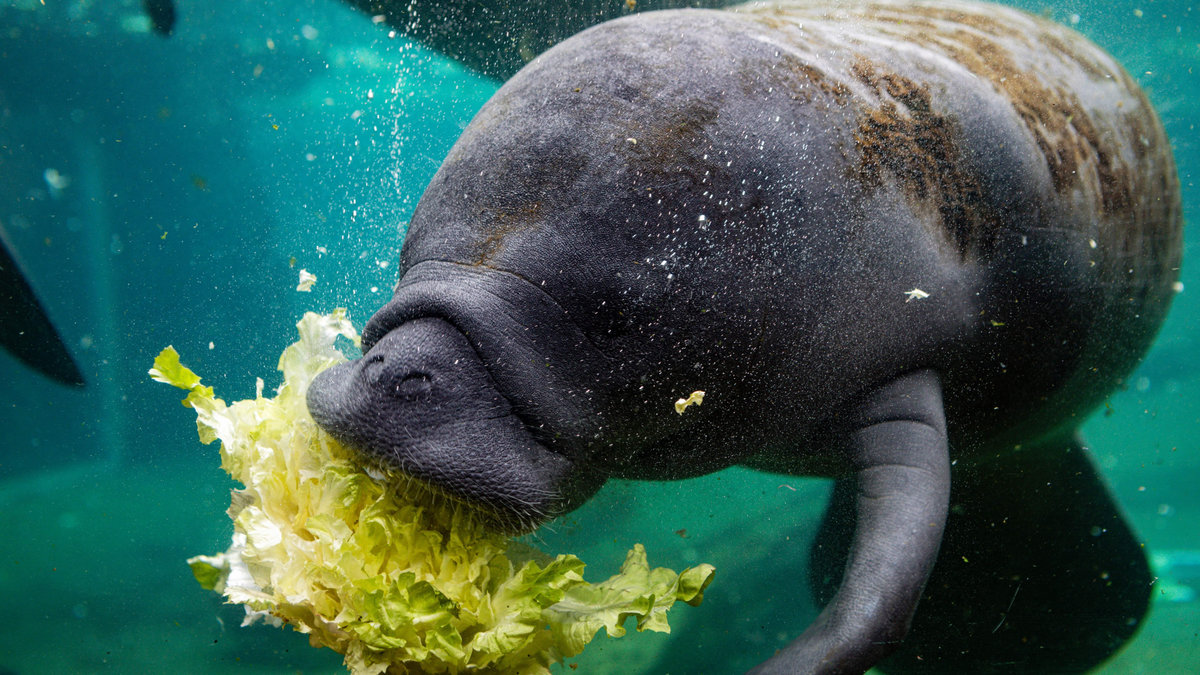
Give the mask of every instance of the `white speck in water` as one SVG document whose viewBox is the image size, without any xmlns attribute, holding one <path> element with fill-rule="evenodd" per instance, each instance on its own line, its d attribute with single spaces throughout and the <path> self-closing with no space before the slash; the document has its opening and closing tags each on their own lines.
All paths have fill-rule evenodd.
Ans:
<svg viewBox="0 0 1200 675">
<path fill-rule="evenodd" d="M 210 341 L 208 345 L 209 350 L 211 350 L 215 349 L 215 343 L 212 341 Z"/>
<path fill-rule="evenodd" d="M 1138 379 L 1136 383 L 1136 387 L 1137 391 L 1142 392 L 1146 391 L 1151 387 L 1151 383 L 1148 377 L 1143 376 Z"/>
</svg>

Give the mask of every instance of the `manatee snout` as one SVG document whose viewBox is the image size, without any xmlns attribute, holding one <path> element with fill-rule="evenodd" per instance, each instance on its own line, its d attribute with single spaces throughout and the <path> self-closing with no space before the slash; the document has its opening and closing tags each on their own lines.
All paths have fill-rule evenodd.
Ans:
<svg viewBox="0 0 1200 675">
<path fill-rule="evenodd" d="M 307 405 L 315 422 L 333 437 L 381 463 L 420 480 L 446 494 L 490 511 L 501 525 L 512 530 L 529 530 L 562 510 L 562 488 L 573 471 L 573 461 L 540 445 L 500 392 L 465 336 L 445 320 L 428 318 L 404 322 L 380 338 L 361 359 L 341 364 L 318 374 L 307 392 Z"/>
</svg>

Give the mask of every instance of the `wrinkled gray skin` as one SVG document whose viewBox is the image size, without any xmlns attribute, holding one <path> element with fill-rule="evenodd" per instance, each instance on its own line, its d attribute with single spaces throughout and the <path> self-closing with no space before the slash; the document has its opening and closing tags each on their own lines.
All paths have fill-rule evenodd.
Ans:
<svg viewBox="0 0 1200 675">
<path fill-rule="evenodd" d="M 420 200 L 403 245 L 399 286 L 364 330 L 363 358 L 324 372 L 307 396 L 314 419 L 334 436 L 463 500 L 485 506 L 513 529 L 530 528 L 583 503 L 608 477 L 670 481 L 742 464 L 771 471 L 842 478 L 853 518 L 841 586 L 811 628 L 754 673 L 860 673 L 893 651 L 905 636 L 938 552 L 948 508 L 953 459 L 956 473 L 1064 437 L 1131 371 L 1162 322 L 1178 272 L 1181 243 L 1178 186 L 1167 140 L 1145 97 L 1109 56 L 1062 27 L 1004 8 L 966 4 L 875 4 L 868 8 L 789 5 L 731 12 L 692 10 L 647 13 L 592 27 L 538 57 L 502 87 L 464 132 Z M 707 392 L 702 406 L 677 415 L 672 402 L 698 389 Z M 1131 611 L 1142 612 L 1148 585 Z"/>
</svg>

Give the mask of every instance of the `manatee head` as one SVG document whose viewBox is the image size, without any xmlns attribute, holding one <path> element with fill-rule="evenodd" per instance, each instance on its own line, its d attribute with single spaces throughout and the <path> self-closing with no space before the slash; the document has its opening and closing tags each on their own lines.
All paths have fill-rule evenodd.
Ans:
<svg viewBox="0 0 1200 675">
<path fill-rule="evenodd" d="M 405 322 L 387 332 L 373 344 L 364 344 L 364 357 L 324 370 L 312 383 L 307 394 L 307 405 L 316 423 L 334 437 L 377 462 L 425 482 L 446 495 L 483 508 L 507 531 L 525 531 L 570 507 L 575 462 L 541 444 L 503 396 L 467 338 L 449 322 L 438 318 L 421 318 Z"/>
</svg>

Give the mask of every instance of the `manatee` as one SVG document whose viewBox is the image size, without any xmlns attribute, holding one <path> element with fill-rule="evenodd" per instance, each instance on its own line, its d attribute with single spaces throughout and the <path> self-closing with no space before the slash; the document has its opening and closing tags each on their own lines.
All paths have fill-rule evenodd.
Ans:
<svg viewBox="0 0 1200 675">
<path fill-rule="evenodd" d="M 1016 10 L 962 1 L 881 1 L 855 5 L 798 2 L 642 13 L 595 26 L 555 46 L 522 68 L 476 115 L 429 184 L 406 231 L 395 295 L 365 325 L 362 358 L 325 371 L 307 393 L 316 423 L 372 461 L 387 464 L 494 515 L 498 523 L 520 532 L 577 507 L 611 478 L 660 481 L 699 476 L 737 465 L 784 474 L 835 478 L 833 497 L 805 568 L 824 609 L 811 626 L 752 673 L 860 673 L 877 664 L 887 673 L 1074 673 L 1096 666 L 1134 634 L 1146 610 L 1152 581 L 1141 546 L 1089 459 L 1077 426 L 1128 376 L 1153 339 L 1173 297 L 1181 255 L 1181 195 L 1168 139 L 1145 95 L 1113 58 L 1069 29 Z M 674 402 L 704 390 L 703 404 L 676 412 Z"/>
</svg>

